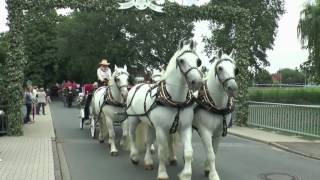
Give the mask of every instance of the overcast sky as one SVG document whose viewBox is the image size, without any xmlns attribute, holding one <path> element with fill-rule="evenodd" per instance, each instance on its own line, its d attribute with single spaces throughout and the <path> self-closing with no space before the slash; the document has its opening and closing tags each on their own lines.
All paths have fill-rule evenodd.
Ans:
<svg viewBox="0 0 320 180">
<path fill-rule="evenodd" d="M 306 50 L 302 50 L 300 43 L 297 37 L 297 26 L 301 9 L 303 8 L 303 4 L 309 0 L 285 0 L 285 4 L 286 14 L 282 16 L 279 22 L 279 27 L 273 49 L 267 52 L 268 56 L 268 60 L 271 65 L 267 69 L 272 73 L 273 73 L 282 68 L 294 68 L 299 66 L 303 62 L 307 59 L 308 53 Z M 204 59 L 209 59 L 201 52 L 204 45 L 201 41 L 203 35 L 207 36 L 211 34 L 207 27 L 207 23 L 203 22 L 201 23 L 196 23 L 195 34 L 196 32 L 195 38 L 198 42 L 199 46 L 199 50 L 200 56 Z M 8 27 L 6 26 L 6 22 L 7 12 L 5 8 L 5 0 L 0 0 L 0 32 L 8 31 Z M 210 0 L 176 0 L 185 4 L 197 4 L 199 5 L 207 2 Z"/>
</svg>

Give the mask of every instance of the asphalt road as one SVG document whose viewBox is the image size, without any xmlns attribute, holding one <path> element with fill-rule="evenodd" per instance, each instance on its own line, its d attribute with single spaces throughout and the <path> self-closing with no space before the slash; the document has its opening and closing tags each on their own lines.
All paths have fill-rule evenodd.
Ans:
<svg viewBox="0 0 320 180">
<path fill-rule="evenodd" d="M 70 108 L 64 107 L 62 102 L 54 102 L 50 105 L 57 138 L 62 143 L 72 180 L 149 180 L 156 179 L 156 169 L 152 171 L 144 171 L 142 164 L 142 157 L 139 166 L 133 166 L 129 160 L 129 153 L 125 151 L 120 151 L 119 157 L 112 157 L 106 152 L 109 152 L 105 144 L 99 144 L 98 141 L 91 139 L 89 127 L 81 131 L 79 127 L 79 112 L 78 108 Z M 292 180 L 286 174 L 299 177 L 299 180 L 320 180 L 320 161 L 311 159 L 279 150 L 268 145 L 229 135 L 220 142 L 220 148 L 217 157 L 217 169 L 220 176 L 221 180 L 260 180 L 259 174 L 280 173 L 280 175 L 270 175 L 268 180 Z M 193 143 L 194 148 L 193 179 L 198 180 L 205 180 L 203 172 L 204 153 L 201 141 L 195 132 Z M 168 173 L 171 180 L 178 179 L 177 174 L 182 170 L 182 157 L 178 156 L 178 166 L 168 167 Z"/>
</svg>

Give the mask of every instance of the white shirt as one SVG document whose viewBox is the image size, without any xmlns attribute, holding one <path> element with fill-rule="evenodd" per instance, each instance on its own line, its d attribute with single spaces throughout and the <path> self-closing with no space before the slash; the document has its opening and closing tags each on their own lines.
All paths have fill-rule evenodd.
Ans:
<svg viewBox="0 0 320 180">
<path fill-rule="evenodd" d="M 46 93 L 44 92 L 38 92 L 38 103 L 46 103 Z"/>
<path fill-rule="evenodd" d="M 106 71 L 104 71 L 100 68 L 97 69 L 97 74 L 98 78 L 100 81 L 104 81 L 104 79 L 106 79 L 110 80 L 111 76 L 111 72 L 110 68 L 107 68 Z"/>
</svg>

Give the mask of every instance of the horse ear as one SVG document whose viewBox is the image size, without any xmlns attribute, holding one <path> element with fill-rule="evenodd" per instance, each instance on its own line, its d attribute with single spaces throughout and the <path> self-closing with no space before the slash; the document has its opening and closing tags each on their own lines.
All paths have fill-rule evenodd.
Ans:
<svg viewBox="0 0 320 180">
<path fill-rule="evenodd" d="M 182 49 L 185 43 L 185 38 L 182 38 L 179 43 L 179 49 Z"/>
<path fill-rule="evenodd" d="M 116 72 L 118 68 L 116 64 L 114 70 L 115 68 L 115 70 Z"/>
<path fill-rule="evenodd" d="M 127 73 L 127 65 L 125 63 L 124 68 L 124 69 Z"/>
<path fill-rule="evenodd" d="M 223 50 L 220 48 L 218 52 L 218 58 L 220 59 L 221 58 L 223 54 Z"/>
<path fill-rule="evenodd" d="M 195 49 L 197 44 L 196 41 L 192 40 L 191 39 L 190 48 L 190 49 L 194 50 Z"/>
<path fill-rule="evenodd" d="M 236 50 L 234 49 L 232 49 L 231 53 L 228 55 L 233 59 L 234 59 L 236 54 Z"/>
<path fill-rule="evenodd" d="M 213 57 L 213 58 L 209 60 L 209 63 L 213 64 L 216 58 L 217 57 Z"/>
</svg>

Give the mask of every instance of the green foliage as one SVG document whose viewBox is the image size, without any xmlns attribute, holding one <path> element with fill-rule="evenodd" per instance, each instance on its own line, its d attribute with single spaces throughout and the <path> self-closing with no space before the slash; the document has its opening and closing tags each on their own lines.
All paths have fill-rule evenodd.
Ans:
<svg viewBox="0 0 320 180">
<path fill-rule="evenodd" d="M 309 69 L 313 78 L 314 82 L 319 83 L 320 83 L 320 0 L 316 0 L 315 3 L 310 3 L 312 2 L 307 3 L 304 8 L 301 12 L 301 15 L 298 26 L 298 36 L 300 37 L 301 43 L 303 47 L 309 50 L 309 56 L 308 61 L 305 65 L 309 66 Z"/>
<path fill-rule="evenodd" d="M 28 60 L 24 70 L 26 80 L 31 80 L 35 85 L 42 86 L 51 83 L 55 82 L 55 78 L 58 74 L 57 69 L 54 68 L 58 62 L 56 54 L 57 52 L 54 42 L 56 38 L 56 24 L 58 21 L 58 16 L 54 8 L 46 8 L 34 6 L 25 13 L 24 29 L 23 34 L 24 35 L 25 55 Z"/>
<path fill-rule="evenodd" d="M 245 23 L 249 26 L 247 30 L 251 36 L 250 45 L 250 55 L 249 53 L 250 66 L 258 69 L 263 66 L 267 66 L 270 64 L 267 60 L 266 50 L 272 49 L 273 43 L 275 38 L 276 32 L 277 26 L 278 28 L 277 22 L 282 14 L 284 13 L 284 1 L 282 0 L 238 0 L 211 0 L 212 4 L 225 6 L 236 7 L 240 7 L 248 10 L 250 15 L 250 20 L 248 19 Z M 231 52 L 231 50 L 235 48 L 234 40 L 235 42 L 235 33 L 237 33 L 237 29 L 234 25 L 235 22 L 229 21 L 225 21 L 219 22 L 213 21 L 211 24 L 212 38 L 206 39 L 207 44 L 206 47 L 206 53 L 211 54 L 213 49 L 222 48 L 227 52 Z"/>
<path fill-rule="evenodd" d="M 254 79 L 254 82 L 257 84 L 272 84 L 272 77 L 270 73 L 265 69 L 260 69 L 262 70 L 259 70 Z"/>
<path fill-rule="evenodd" d="M 0 85 L 1 83 L 0 90 L 0 105 L 4 100 L 4 96 L 5 86 L 2 85 L 6 82 L 5 81 L 6 77 L 4 65 L 5 65 L 5 59 L 7 58 L 8 44 L 8 37 L 7 33 L 0 33 Z"/>
<path fill-rule="evenodd" d="M 64 17 L 62 21 L 58 26 L 58 35 L 56 43 L 58 50 L 58 55 L 61 60 L 59 67 L 60 75 L 59 80 L 70 79 L 80 82 L 91 82 L 96 80 L 96 70 L 98 62 L 103 58 L 108 59 L 111 63 L 113 68 L 113 64 L 122 65 L 126 64 L 129 65 L 152 66 L 157 67 L 162 64 L 166 64 L 177 49 L 177 44 L 182 37 L 192 37 L 193 24 L 189 21 L 180 20 L 176 17 L 167 18 L 149 12 L 137 11 L 120 11 L 116 13 L 96 11 L 96 12 L 85 12 L 73 12 L 70 16 Z"/>
<path fill-rule="evenodd" d="M 280 73 L 282 77 L 282 79 L 281 83 L 284 84 L 304 84 L 305 80 L 305 77 L 303 73 L 298 71 L 299 70 L 288 69 L 290 68 L 286 68 L 281 70 L 277 73 Z"/>
<path fill-rule="evenodd" d="M 7 75 L 5 81 L 6 92 L 5 93 L 5 99 L 8 103 L 7 105 L 8 125 L 8 135 L 23 135 L 22 128 L 22 113 L 21 109 L 22 105 L 22 88 L 24 77 L 23 73 L 25 62 L 24 48 L 23 35 L 23 11 L 22 1 L 18 0 L 7 0 L 8 16 L 10 32 L 8 34 L 9 43 L 8 48 L 7 58 L 5 62 L 5 74 Z"/>
<path fill-rule="evenodd" d="M 320 104 L 320 88 L 250 88 L 249 90 L 250 100 L 253 101 L 268 102 L 279 103 L 300 104 Z"/>
</svg>

